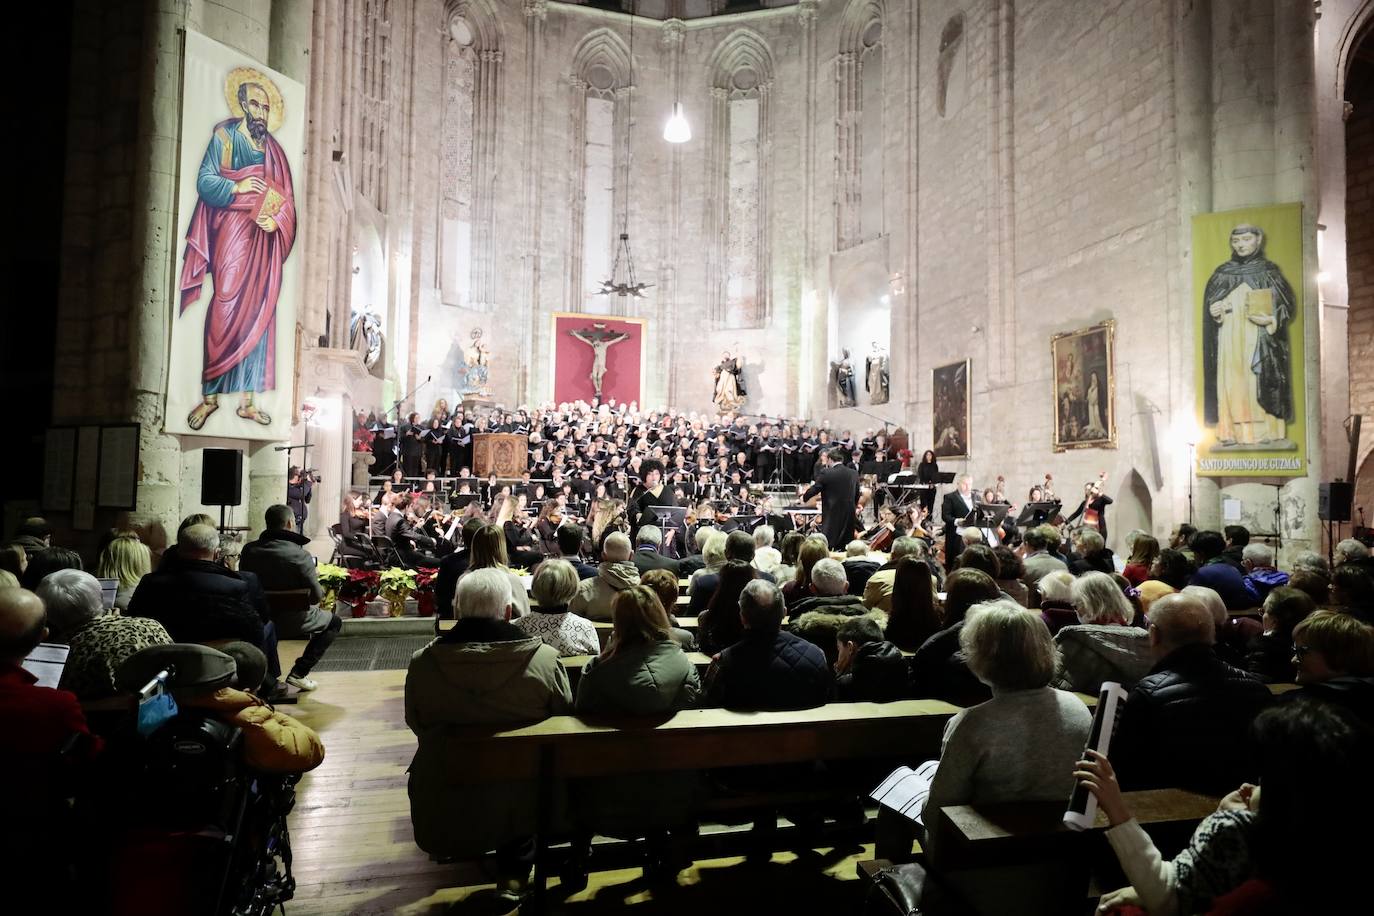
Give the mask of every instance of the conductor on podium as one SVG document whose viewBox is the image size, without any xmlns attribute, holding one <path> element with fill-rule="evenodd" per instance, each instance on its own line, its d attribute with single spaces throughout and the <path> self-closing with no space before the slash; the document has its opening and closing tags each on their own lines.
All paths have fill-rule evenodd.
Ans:
<svg viewBox="0 0 1374 916">
<path fill-rule="evenodd" d="M 809 502 L 817 496 L 821 497 L 821 530 L 832 550 L 841 549 L 854 537 L 856 526 L 856 509 L 859 493 L 857 470 L 843 463 L 845 455 L 843 450 L 837 448 L 821 454 L 822 469 L 817 473 L 814 484 L 803 493 L 803 501 Z"/>
</svg>

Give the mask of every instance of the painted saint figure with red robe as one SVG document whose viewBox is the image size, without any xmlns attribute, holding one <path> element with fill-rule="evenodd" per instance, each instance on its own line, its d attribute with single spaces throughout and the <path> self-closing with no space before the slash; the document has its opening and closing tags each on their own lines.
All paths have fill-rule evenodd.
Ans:
<svg viewBox="0 0 1374 916">
<path fill-rule="evenodd" d="M 283 116 L 280 92 L 264 74 L 250 68 L 238 68 L 230 74 L 225 88 L 231 111 L 239 116 L 216 124 L 196 177 L 197 201 L 189 223 L 180 285 L 182 313 L 200 297 L 207 273 L 213 277 L 213 293 L 206 312 L 202 401 L 188 416 L 188 426 L 197 431 L 218 408 L 220 394 L 240 393 L 239 417 L 267 426 L 272 418 L 252 400 L 255 393 L 275 390 L 277 304 L 283 281 L 283 267 L 295 241 L 297 224 L 291 171 L 284 151 L 268 129 L 279 127 Z"/>
</svg>

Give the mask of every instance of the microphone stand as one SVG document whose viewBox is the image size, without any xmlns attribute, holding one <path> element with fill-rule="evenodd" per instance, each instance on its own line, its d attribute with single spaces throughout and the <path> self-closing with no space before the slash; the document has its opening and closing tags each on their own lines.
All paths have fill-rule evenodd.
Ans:
<svg viewBox="0 0 1374 916">
<path fill-rule="evenodd" d="M 409 392 L 394 402 L 392 409 L 397 412 L 397 423 L 399 423 L 401 418 L 400 413 L 401 404 L 409 400 L 422 388 L 431 381 L 432 375 L 427 377 L 424 381 L 419 383 Z"/>
</svg>

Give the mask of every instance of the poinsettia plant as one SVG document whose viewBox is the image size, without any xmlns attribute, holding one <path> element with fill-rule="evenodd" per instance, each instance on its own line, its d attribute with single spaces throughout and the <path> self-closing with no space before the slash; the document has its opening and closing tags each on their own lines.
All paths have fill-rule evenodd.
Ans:
<svg viewBox="0 0 1374 916">
<path fill-rule="evenodd" d="M 352 606 L 354 617 L 365 617 L 367 604 L 377 596 L 381 576 L 377 571 L 364 569 L 350 569 L 346 571 L 347 577 L 339 590 L 339 598 Z"/>
<path fill-rule="evenodd" d="M 408 595 L 416 589 L 417 583 L 415 570 L 399 567 L 392 567 L 380 573 L 378 592 L 381 597 L 389 598 L 398 593 Z"/>
<path fill-rule="evenodd" d="M 323 588 L 328 590 L 337 589 L 349 578 L 349 570 L 337 565 L 325 563 L 318 566 L 316 570 L 319 582 Z"/>
<path fill-rule="evenodd" d="M 433 616 L 435 612 L 435 596 L 434 587 L 437 574 L 437 569 L 430 567 L 421 567 L 416 570 L 416 587 L 415 594 L 419 615 L 423 617 Z"/>
</svg>

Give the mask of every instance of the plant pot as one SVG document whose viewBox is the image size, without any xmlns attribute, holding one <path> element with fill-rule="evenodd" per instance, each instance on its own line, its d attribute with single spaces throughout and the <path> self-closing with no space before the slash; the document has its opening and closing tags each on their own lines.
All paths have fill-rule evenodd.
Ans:
<svg viewBox="0 0 1374 916">
<path fill-rule="evenodd" d="M 381 596 L 387 603 L 389 616 L 395 618 L 403 616 L 407 599 L 410 591 L 404 590 L 387 593 Z"/>
<path fill-rule="evenodd" d="M 336 587 L 329 587 L 324 589 L 324 593 L 319 603 L 319 607 L 324 611 L 332 613 L 336 606 L 338 595 L 338 591 Z"/>
</svg>

